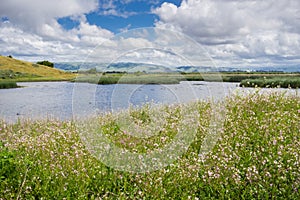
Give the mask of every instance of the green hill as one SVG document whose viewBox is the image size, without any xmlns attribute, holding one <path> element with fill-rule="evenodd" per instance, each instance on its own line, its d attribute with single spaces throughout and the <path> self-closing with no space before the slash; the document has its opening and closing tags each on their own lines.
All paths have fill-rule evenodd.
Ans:
<svg viewBox="0 0 300 200">
<path fill-rule="evenodd" d="M 18 60 L 16 59 L 3 56 L 0 56 L 0 82 L 15 81 L 19 82 L 22 81 L 58 81 L 69 80 L 73 79 L 77 75 L 67 72 L 66 72 L 53 68 L 25 61 Z"/>
</svg>

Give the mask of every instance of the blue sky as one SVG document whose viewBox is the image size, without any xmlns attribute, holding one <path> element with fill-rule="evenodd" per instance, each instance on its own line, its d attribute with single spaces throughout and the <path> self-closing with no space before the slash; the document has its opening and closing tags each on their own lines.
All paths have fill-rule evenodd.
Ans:
<svg viewBox="0 0 300 200">
<path fill-rule="evenodd" d="M 181 4 L 181 0 L 177 0 L 161 1 L 163 0 L 151 1 L 144 0 L 138 1 L 132 1 L 126 2 L 118 0 L 114 0 L 112 5 L 99 6 L 98 10 L 94 12 L 87 14 L 86 17 L 90 24 L 94 24 L 101 27 L 111 31 L 115 33 L 119 33 L 125 30 L 130 29 L 145 27 L 154 27 L 155 21 L 159 21 L 159 17 L 153 13 L 152 14 L 152 9 L 159 7 L 162 3 L 167 2 L 171 3 L 178 6 Z M 79 24 L 75 22 L 69 17 L 58 20 L 62 26 L 67 29 L 73 28 Z M 101 5 L 101 3 L 106 1 L 99 1 Z"/>
<path fill-rule="evenodd" d="M 184 34 L 178 38 L 185 41 L 189 38 L 199 45 L 212 61 L 221 66 L 280 66 L 299 65 L 300 59 L 300 23 L 299 19 L 300 7 L 300 0 L 267 0 L 263 1 L 259 0 L 166 0 L 57 0 L 26 0 L 22 1 L 14 0 L 1 0 L 0 13 L 0 55 L 12 55 L 17 58 L 32 61 L 47 59 L 55 62 L 82 61 L 98 46 L 104 42 L 102 53 L 109 51 L 121 55 L 127 50 L 158 47 L 153 40 L 144 36 L 132 34 L 125 40 L 116 41 L 116 37 L 139 28 L 151 27 L 155 29 L 166 30 Z M 161 45 L 162 52 L 166 50 L 180 56 L 197 57 L 194 50 L 190 49 L 181 41 L 181 48 L 176 43 L 178 35 L 163 31 L 166 35 L 158 34 L 156 39 L 166 46 Z M 136 52 L 135 55 L 140 58 L 142 54 Z M 176 38 L 167 38 L 171 34 Z M 156 55 L 160 55 L 156 50 Z"/>
</svg>

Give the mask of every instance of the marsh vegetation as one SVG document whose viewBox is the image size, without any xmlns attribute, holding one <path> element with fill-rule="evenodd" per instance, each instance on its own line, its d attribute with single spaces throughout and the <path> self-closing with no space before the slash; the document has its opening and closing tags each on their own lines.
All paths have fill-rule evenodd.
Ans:
<svg viewBox="0 0 300 200">
<path fill-rule="evenodd" d="M 233 82 L 242 83 L 239 85 L 246 87 L 271 87 L 294 88 L 299 88 L 300 84 L 300 75 L 297 73 L 243 73 L 239 72 L 203 73 L 146 73 L 142 72 L 134 73 L 98 73 L 83 73 L 78 75 L 73 81 L 80 82 L 86 82 L 98 84 L 178 84 L 182 81 L 200 81 L 223 82 Z"/>
</svg>

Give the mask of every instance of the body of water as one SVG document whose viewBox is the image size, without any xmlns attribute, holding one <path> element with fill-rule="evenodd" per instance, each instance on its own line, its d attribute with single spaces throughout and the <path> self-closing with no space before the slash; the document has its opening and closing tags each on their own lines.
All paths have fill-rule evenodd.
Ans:
<svg viewBox="0 0 300 200">
<path fill-rule="evenodd" d="M 99 85 L 84 83 L 56 82 L 32 82 L 28 83 L 17 83 L 23 88 L 0 90 L 0 118 L 10 122 L 16 122 L 19 118 L 41 119 L 52 118 L 64 120 L 70 119 L 74 116 L 83 116 L 91 114 L 111 111 L 115 111 L 133 106 L 138 106 L 142 105 L 146 102 L 150 102 L 158 104 L 162 104 L 183 103 L 193 101 L 199 99 L 207 100 L 208 99 L 219 100 L 239 90 L 252 92 L 254 88 L 239 88 L 237 83 L 200 82 L 183 82 L 173 85 L 145 85 L 131 84 L 109 85 Z M 264 89 L 261 91 L 281 90 L 299 94 L 298 90 L 270 89 Z"/>
</svg>

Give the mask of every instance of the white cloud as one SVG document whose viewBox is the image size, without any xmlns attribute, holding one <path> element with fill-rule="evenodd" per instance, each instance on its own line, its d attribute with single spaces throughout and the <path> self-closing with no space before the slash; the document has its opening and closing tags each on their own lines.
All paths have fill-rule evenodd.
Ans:
<svg viewBox="0 0 300 200">
<path fill-rule="evenodd" d="M 124 0 L 126 1 L 120 0 L 122 1 L 108 0 L 104 0 L 100 2 L 100 4 L 99 15 L 110 16 L 116 16 L 120 17 L 127 18 L 130 16 L 136 15 L 138 13 L 134 12 L 129 12 L 123 9 L 121 5 L 130 3 L 131 2 L 130 0 L 128 1 Z M 118 4 L 118 6 L 115 5 Z"/>
<path fill-rule="evenodd" d="M 158 0 L 121 0 L 119 1 L 123 4 L 128 4 L 134 2 L 144 2 L 145 3 L 154 5 L 159 4 L 160 1 Z"/>
<path fill-rule="evenodd" d="M 284 1 L 278 0 L 268 0 L 264 1 L 258 0 L 247 0 L 243 1 L 239 0 L 184 0 L 178 7 L 171 3 L 163 3 L 160 7 L 153 10 L 153 13 L 157 14 L 160 19 L 156 24 L 157 27 L 180 31 L 190 36 L 203 45 L 215 59 L 222 58 L 223 60 L 216 60 L 220 63 L 236 59 L 242 64 L 244 63 L 251 64 L 248 60 L 264 61 L 273 58 L 276 65 L 276 59 L 290 58 L 294 57 L 294 60 L 286 60 L 292 64 L 299 62 L 300 24 L 299 18 L 300 8 L 300 1 L 296 0 L 288 0 Z"/>
<path fill-rule="evenodd" d="M 72 43 L 55 40 L 46 41 L 40 36 L 36 34 L 26 32 L 23 30 L 8 23 L 0 25 L 0 44 L 1 54 L 6 55 L 12 54 L 12 55 L 25 60 L 34 61 L 44 59 L 59 61 L 63 61 L 82 58 L 82 56 L 86 56 L 89 52 L 89 48 L 81 48 L 79 40 L 78 43 Z"/>
<path fill-rule="evenodd" d="M 119 29 L 119 32 L 126 32 L 131 28 L 132 24 L 128 24 L 128 25 L 124 27 Z"/>
<path fill-rule="evenodd" d="M 106 9 L 108 10 L 104 10 L 99 13 L 100 15 L 109 16 L 116 16 L 124 18 L 129 18 L 127 17 L 131 16 L 138 14 L 135 12 L 131 12 L 123 11 L 123 12 L 119 10 L 115 9 Z"/>
<path fill-rule="evenodd" d="M 96 10 L 98 5 L 97 0 L 63 0 L 65 1 L 57 0 L 53 0 L 49 1 L 45 0 L 28 0 L 24 1 L 14 0 L 2 0 L 0 10 L 0 15 L 8 18 L 11 23 L 16 24 L 22 28 L 22 29 L 29 30 L 36 32 L 40 32 L 41 26 L 47 24 L 51 26 L 56 26 L 56 19 L 69 16 L 77 16 Z"/>
<path fill-rule="evenodd" d="M 117 35 L 114 37 L 102 43 L 89 54 L 89 57 L 90 61 L 97 62 L 103 62 L 107 63 L 114 62 L 130 52 L 136 51 L 140 51 L 140 49 L 149 48 L 153 47 L 153 43 L 146 38 L 144 37 L 136 37 L 130 30 L 129 32 L 125 32 L 122 34 Z M 131 63 L 132 62 L 139 62 L 139 58 L 137 57 L 132 57 Z"/>
<path fill-rule="evenodd" d="M 6 0 L 1 2 L 0 11 L 0 17 L 9 18 L 4 22 L 0 22 L 0 38 L 1 54 L 6 54 L 19 55 L 19 57 L 29 60 L 36 60 L 42 57 L 47 57 L 56 61 L 83 60 L 95 46 L 113 36 L 113 33 L 95 25 L 90 25 L 86 19 L 85 14 L 94 11 L 98 9 L 98 0 L 63 0 L 65 1 L 55 0 L 50 1 L 44 0 L 29 0 L 25 1 L 11 0 Z M 79 25 L 70 30 L 66 30 L 59 24 L 57 20 L 64 17 L 70 17 L 74 20 L 78 21 Z"/>
<path fill-rule="evenodd" d="M 158 0 L 101 0 L 99 8 L 100 6 L 99 12 L 98 10 L 99 15 L 108 16 L 115 16 L 124 18 L 128 18 L 128 17 L 140 14 L 141 11 L 128 11 L 127 12 L 126 7 L 128 4 L 139 3 L 143 2 L 142 3 L 154 6 L 158 5 L 160 1 Z M 148 11 L 144 11 L 141 13 L 148 13 Z"/>
<path fill-rule="evenodd" d="M 148 5 L 157 5 L 158 1 L 132 0 L 105 0 L 101 1 L 93 0 L 28 0 L 24 1 L 14 0 L 2 0 L 0 7 L 0 17 L 9 18 L 4 22 L 0 22 L 0 54 L 7 55 L 11 54 L 27 60 L 33 60 L 48 59 L 56 62 L 61 61 L 82 61 L 89 55 L 96 61 L 110 61 L 120 58 L 146 60 L 157 63 L 179 63 L 186 59 L 196 64 L 211 63 L 208 54 L 213 58 L 217 65 L 257 65 L 266 63 L 270 65 L 284 64 L 300 64 L 300 1 L 296 0 L 215 0 L 183 0 L 180 6 L 165 2 L 159 7 L 152 11 L 161 19 L 154 24 L 158 28 L 164 28 L 168 31 L 159 30 L 148 30 L 132 31 L 125 27 L 125 33 L 120 36 L 116 36 L 110 31 L 89 23 L 85 15 L 92 12 L 125 17 L 137 14 L 125 11 L 126 4 L 145 1 Z M 58 19 L 68 17 L 77 22 L 77 26 L 70 30 L 66 30 L 58 23 Z M 195 41 L 199 42 L 204 48 L 197 46 Z M 93 51 L 94 46 L 101 44 L 95 51 Z M 153 51 L 146 51 L 147 48 L 153 48 Z M 181 32 L 185 34 L 190 37 L 182 36 Z M 173 34 L 169 30 L 174 30 Z"/>
<path fill-rule="evenodd" d="M 190 38 L 183 34 L 167 30 L 155 28 L 145 28 L 141 29 L 136 29 L 128 31 L 118 35 L 105 42 L 95 49 L 89 56 L 89 61 L 99 62 L 104 61 L 108 63 L 113 62 L 132 62 L 153 64 L 171 67 L 187 65 L 210 66 L 214 66 L 210 58 L 200 45 Z"/>
<path fill-rule="evenodd" d="M 34 61 L 42 59 L 52 59 L 52 61 L 83 61 L 93 49 L 96 46 L 102 43 L 114 35 L 110 31 L 100 28 L 94 25 L 90 25 L 86 22 L 82 21 L 78 28 L 67 31 L 60 29 L 56 29 L 48 25 L 43 26 L 48 33 L 48 36 L 52 38 L 45 39 L 44 35 L 42 36 L 36 33 L 27 32 L 20 28 L 10 23 L 0 23 L 0 44 L 1 54 L 6 55 L 12 54 L 12 55 L 24 60 Z"/>
</svg>

